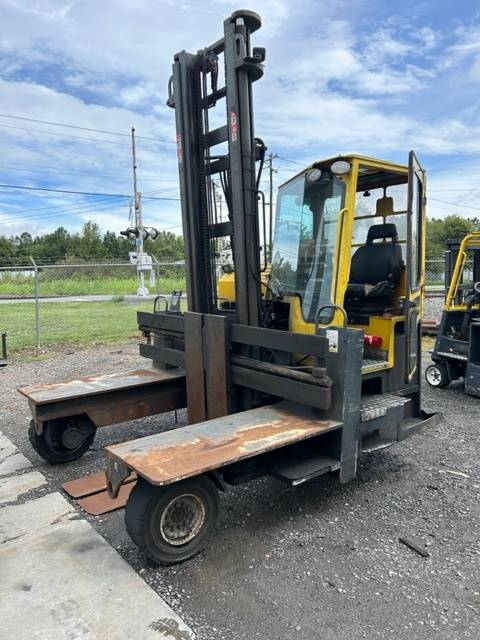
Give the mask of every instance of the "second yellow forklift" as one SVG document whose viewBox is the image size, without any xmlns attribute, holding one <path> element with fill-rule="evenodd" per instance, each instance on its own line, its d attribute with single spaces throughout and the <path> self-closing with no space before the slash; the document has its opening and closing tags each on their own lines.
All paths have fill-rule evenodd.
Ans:
<svg viewBox="0 0 480 640">
<path fill-rule="evenodd" d="M 480 397 L 480 231 L 468 234 L 460 241 L 450 240 L 446 242 L 445 253 L 445 273 L 446 299 L 432 355 L 433 363 L 426 368 L 425 377 L 430 386 L 440 388 L 445 387 L 452 381 L 463 379 L 465 391 L 470 395 Z"/>
</svg>

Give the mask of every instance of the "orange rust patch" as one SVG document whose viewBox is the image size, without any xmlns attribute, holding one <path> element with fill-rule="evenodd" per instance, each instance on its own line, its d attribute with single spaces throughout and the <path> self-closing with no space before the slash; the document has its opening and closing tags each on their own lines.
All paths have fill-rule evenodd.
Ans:
<svg viewBox="0 0 480 640">
<path fill-rule="evenodd" d="M 306 439 L 341 426 L 339 422 L 316 419 L 310 411 L 291 403 L 282 403 L 269 407 L 265 407 L 213 420 L 187 427 L 107 448 L 107 455 L 112 456 L 154 484 L 167 484 L 188 477 L 194 476 L 228 464 Z"/>
</svg>

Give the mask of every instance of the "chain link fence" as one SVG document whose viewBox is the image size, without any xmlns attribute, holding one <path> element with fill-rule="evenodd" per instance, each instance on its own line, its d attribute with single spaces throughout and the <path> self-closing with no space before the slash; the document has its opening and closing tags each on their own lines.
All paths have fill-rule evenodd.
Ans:
<svg viewBox="0 0 480 640">
<path fill-rule="evenodd" d="M 126 338 L 137 335 L 136 310 L 152 310 L 153 300 L 157 295 L 168 295 L 174 290 L 180 290 L 185 293 L 185 263 L 171 259 L 154 260 L 151 272 L 145 273 L 145 282 L 151 294 L 146 298 L 137 296 L 138 280 L 137 266 L 128 262 L 93 262 L 73 264 L 36 264 L 32 259 L 29 264 L 13 266 L 0 266 L 0 333 L 7 332 L 10 349 L 45 347 L 58 343 L 101 342 Z M 443 301 L 445 277 L 443 259 L 427 260 L 426 269 L 427 300 L 426 317 L 436 317 Z"/>
<path fill-rule="evenodd" d="M 427 293 L 438 291 L 443 292 L 445 288 L 445 260 L 441 258 L 439 259 L 431 259 L 426 261 L 426 272 L 425 277 Z"/>
<path fill-rule="evenodd" d="M 136 310 L 152 310 L 154 298 L 158 295 L 168 295 L 174 290 L 185 291 L 185 268 L 184 261 L 168 260 L 153 260 L 152 268 L 144 272 L 145 283 L 150 292 L 147 297 L 138 296 L 139 277 L 136 265 L 125 262 L 95 262 L 71 264 L 38 264 L 32 259 L 29 264 L 0 267 L 0 332 L 7 331 L 10 350 L 32 347 L 44 347 L 57 343 L 74 343 L 116 340 L 137 335 Z"/>
</svg>

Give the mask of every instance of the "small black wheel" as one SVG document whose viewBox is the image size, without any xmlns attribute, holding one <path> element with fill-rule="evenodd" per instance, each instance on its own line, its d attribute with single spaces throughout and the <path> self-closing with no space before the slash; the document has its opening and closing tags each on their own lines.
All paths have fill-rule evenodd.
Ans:
<svg viewBox="0 0 480 640">
<path fill-rule="evenodd" d="M 185 561 L 197 554 L 205 547 L 214 532 L 219 512 L 219 498 L 217 489 L 213 481 L 204 475 L 162 487 L 154 486 L 140 478 L 128 499 L 125 512 L 125 522 L 127 530 L 133 541 L 156 563 L 163 565 L 169 565 Z"/>
<path fill-rule="evenodd" d="M 95 436 L 95 427 L 87 416 L 76 416 L 70 418 L 47 421 L 41 434 L 36 432 L 34 421 L 31 421 L 28 433 L 30 442 L 35 451 L 48 462 L 54 464 L 60 464 L 78 459 L 90 448 Z"/>
<path fill-rule="evenodd" d="M 445 365 L 439 362 L 428 366 L 425 372 L 425 376 L 426 380 L 430 386 L 435 387 L 441 388 L 447 386 L 450 381 L 448 374 L 447 369 Z"/>
</svg>

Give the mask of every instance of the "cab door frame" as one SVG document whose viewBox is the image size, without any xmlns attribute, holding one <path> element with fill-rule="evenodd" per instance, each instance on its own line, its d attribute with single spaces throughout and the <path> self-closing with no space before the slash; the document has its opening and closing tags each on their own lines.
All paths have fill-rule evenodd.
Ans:
<svg viewBox="0 0 480 640">
<path fill-rule="evenodd" d="M 421 338 L 421 320 L 423 308 L 425 249 L 425 219 L 426 197 L 426 182 L 425 171 L 421 166 L 413 150 L 409 154 L 407 214 L 406 280 L 404 308 L 405 322 L 404 328 L 405 346 L 404 352 L 405 364 L 405 383 L 410 384 L 419 373 Z"/>
</svg>

